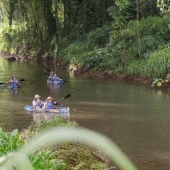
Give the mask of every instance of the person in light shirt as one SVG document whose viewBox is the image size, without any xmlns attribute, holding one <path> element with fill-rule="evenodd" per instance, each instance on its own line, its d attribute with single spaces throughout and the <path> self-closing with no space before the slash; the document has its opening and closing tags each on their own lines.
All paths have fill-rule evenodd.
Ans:
<svg viewBox="0 0 170 170">
<path fill-rule="evenodd" d="M 32 104 L 35 110 L 39 110 L 43 108 L 42 107 L 44 106 L 44 104 L 40 99 L 41 96 L 37 95 L 39 94 L 36 94 L 34 100 L 33 99 Z"/>
</svg>

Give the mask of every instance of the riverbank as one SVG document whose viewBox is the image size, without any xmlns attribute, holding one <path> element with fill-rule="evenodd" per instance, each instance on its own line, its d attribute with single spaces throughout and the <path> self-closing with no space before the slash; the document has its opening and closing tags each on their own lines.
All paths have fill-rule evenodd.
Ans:
<svg viewBox="0 0 170 170">
<path fill-rule="evenodd" d="M 72 66 L 67 66 L 67 69 L 72 72 L 76 75 L 84 77 L 88 77 L 95 76 L 108 79 L 114 79 L 112 80 L 116 79 L 128 81 L 136 83 L 139 83 L 150 86 L 152 85 L 153 79 L 151 78 L 145 78 L 134 76 L 126 76 L 125 74 L 121 73 L 116 74 L 112 73 L 110 73 L 104 70 L 98 71 L 93 71 L 93 69 L 89 69 L 82 67 L 84 68 L 78 68 L 78 66 L 74 66 L 70 65 Z"/>
<path fill-rule="evenodd" d="M 84 77 L 90 77 L 95 76 L 107 79 L 111 79 L 115 80 L 116 79 L 137 84 L 142 84 L 150 87 L 159 88 L 166 88 L 170 87 L 170 78 L 166 78 L 166 76 L 164 76 L 161 78 L 155 78 L 157 79 L 150 78 L 146 78 L 135 76 L 128 76 L 122 73 L 118 73 L 116 74 L 111 71 L 102 70 L 100 71 L 95 71 L 92 69 L 88 69 L 84 67 L 80 68 L 76 65 L 72 65 L 65 67 L 65 68 L 72 72 L 76 75 Z"/>
<path fill-rule="evenodd" d="M 48 64 L 48 65 L 53 64 L 62 67 L 67 70 L 75 74 L 76 75 L 84 77 L 90 77 L 95 76 L 107 79 L 113 79 L 113 80 L 117 79 L 133 83 L 139 84 L 139 83 L 144 85 L 156 88 L 165 88 L 170 87 L 170 79 L 169 77 L 167 82 L 166 77 L 167 76 L 165 76 L 161 78 L 157 78 L 156 80 L 152 78 L 147 78 L 135 76 L 131 75 L 132 76 L 128 76 L 123 73 L 118 73 L 116 74 L 111 71 L 104 70 L 104 69 L 99 71 L 95 71 L 92 69 L 91 69 L 84 67 L 80 67 L 76 64 L 74 65 L 70 64 L 62 65 L 61 63 L 57 63 L 54 59 L 50 60 L 48 58 L 44 57 L 36 58 L 32 56 L 26 56 L 24 57 L 16 55 L 8 54 L 0 54 L 1 57 L 4 57 L 7 61 L 11 62 L 24 59 L 25 61 L 29 60 L 33 60 L 36 62 L 42 62 Z"/>
</svg>

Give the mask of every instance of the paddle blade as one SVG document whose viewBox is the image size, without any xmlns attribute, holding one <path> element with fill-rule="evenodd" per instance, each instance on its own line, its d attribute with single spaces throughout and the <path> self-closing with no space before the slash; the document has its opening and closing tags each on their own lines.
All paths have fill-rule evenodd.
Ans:
<svg viewBox="0 0 170 170">
<path fill-rule="evenodd" d="M 0 82 L 0 85 L 2 85 L 6 83 Z"/>
<path fill-rule="evenodd" d="M 69 98 L 71 95 L 72 94 L 69 94 L 67 95 L 61 99 L 56 102 L 57 103 L 62 100 L 65 99 Z"/>
<path fill-rule="evenodd" d="M 48 75 L 49 75 L 49 74 L 45 72 L 42 74 Z"/>
<path fill-rule="evenodd" d="M 51 70 L 47 68 L 46 70 L 50 72 Z"/>
<path fill-rule="evenodd" d="M 18 81 L 25 81 L 25 79 L 21 79 Z"/>
<path fill-rule="evenodd" d="M 67 95 L 63 98 L 66 99 L 70 97 L 72 95 L 70 94 Z"/>
</svg>

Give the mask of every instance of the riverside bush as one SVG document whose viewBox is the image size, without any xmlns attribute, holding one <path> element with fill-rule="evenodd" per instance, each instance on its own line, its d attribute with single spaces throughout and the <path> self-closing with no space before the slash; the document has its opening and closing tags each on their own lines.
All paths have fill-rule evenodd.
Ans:
<svg viewBox="0 0 170 170">
<path fill-rule="evenodd" d="M 149 58 L 145 59 L 136 59 L 130 60 L 130 61 L 125 63 L 124 67 L 122 72 L 126 74 L 127 75 L 131 75 L 138 76 L 146 78 L 154 78 L 152 79 L 159 77 L 167 75 L 170 71 L 170 64 L 169 53 L 170 49 L 168 45 L 166 48 L 158 50 L 151 54 Z"/>
<path fill-rule="evenodd" d="M 121 67 L 127 66 L 123 73 L 127 74 L 138 75 L 149 77 L 154 75 L 146 69 L 149 67 L 143 65 L 145 62 L 140 58 L 146 59 L 146 64 L 151 55 L 155 55 L 155 50 L 158 51 L 167 47 L 164 45 L 170 41 L 169 36 L 170 31 L 168 28 L 169 20 L 166 18 L 149 16 L 151 17 L 143 18 L 142 17 L 141 21 L 132 20 L 126 25 L 122 28 L 118 30 L 119 29 L 114 29 L 114 24 L 113 22 L 112 29 L 109 27 L 104 26 L 100 29 L 96 29 L 95 31 L 91 31 L 87 36 L 87 40 L 82 42 L 75 43 L 70 45 L 68 50 L 69 58 L 70 63 L 75 64 L 79 64 L 88 68 L 94 68 L 95 70 L 106 69 L 112 70 L 116 72 L 119 70 L 123 71 Z M 105 37 L 107 37 L 102 41 L 106 43 L 99 43 L 105 34 Z M 139 69 L 141 70 L 137 70 L 138 61 L 140 66 Z M 106 30 L 109 31 L 106 36 Z M 155 74 L 158 75 L 157 71 Z M 130 64 L 131 60 L 133 62 Z M 111 39 L 108 41 L 107 39 Z"/>
</svg>

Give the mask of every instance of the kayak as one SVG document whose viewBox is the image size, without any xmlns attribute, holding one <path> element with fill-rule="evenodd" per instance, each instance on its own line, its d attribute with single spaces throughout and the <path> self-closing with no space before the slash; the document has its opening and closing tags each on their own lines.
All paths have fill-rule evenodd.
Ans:
<svg viewBox="0 0 170 170">
<path fill-rule="evenodd" d="M 63 84 L 63 80 L 55 81 L 47 80 L 47 83 L 50 84 L 54 84 L 59 85 Z"/>
<path fill-rule="evenodd" d="M 16 84 L 14 85 L 10 84 L 12 85 L 7 86 L 11 89 L 15 89 L 20 87 L 20 86 Z"/>
<path fill-rule="evenodd" d="M 69 109 L 71 108 L 67 107 L 57 107 L 54 109 L 46 109 L 44 108 L 43 110 L 43 108 L 39 110 L 35 110 L 32 105 L 27 105 L 24 107 L 25 111 L 34 112 L 45 112 L 58 113 L 62 113 L 60 114 L 65 113 L 69 113 Z"/>
<path fill-rule="evenodd" d="M 59 85 L 63 84 L 63 80 L 55 81 L 47 80 L 47 83 L 50 84 L 55 84 Z"/>
</svg>

